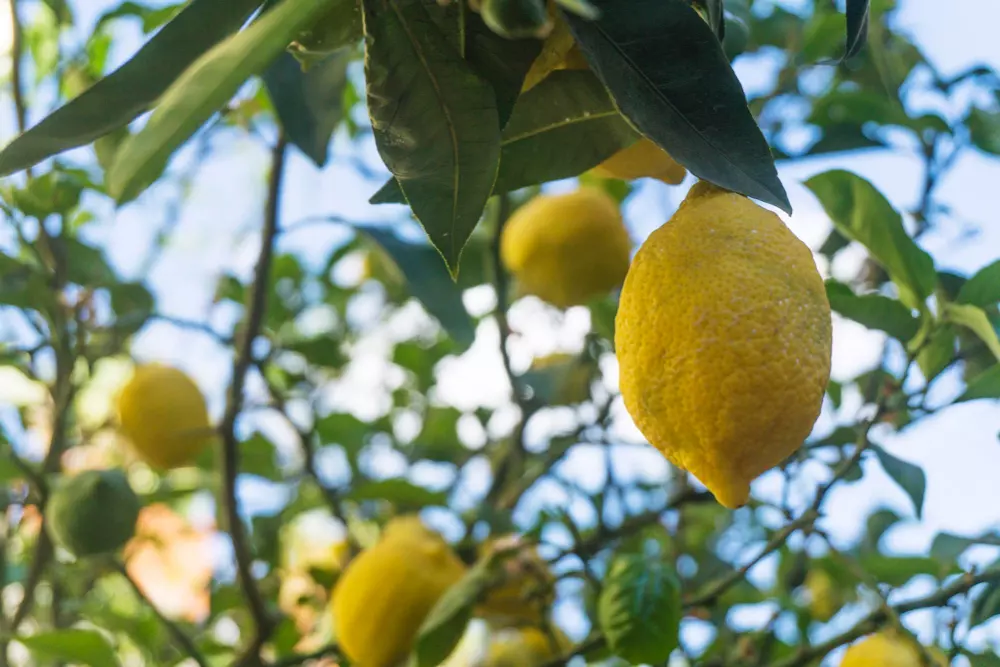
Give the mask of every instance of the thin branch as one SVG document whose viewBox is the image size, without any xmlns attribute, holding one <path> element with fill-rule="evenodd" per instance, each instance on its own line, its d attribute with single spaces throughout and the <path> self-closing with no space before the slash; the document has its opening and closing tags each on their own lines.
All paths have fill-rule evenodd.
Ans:
<svg viewBox="0 0 1000 667">
<path fill-rule="evenodd" d="M 296 654 L 279 659 L 271 663 L 271 667 L 295 667 L 311 660 L 315 660 L 326 657 L 334 657 L 339 655 L 340 651 L 336 644 L 330 644 L 310 653 Z"/>
<path fill-rule="evenodd" d="M 23 29 L 17 7 L 19 0 L 10 0 L 9 7 L 10 11 L 12 36 L 11 51 L 12 60 L 11 73 L 12 94 L 18 131 L 22 134 L 25 130 L 27 122 L 27 108 L 24 97 L 24 91 L 22 78 L 23 74 L 21 63 L 24 51 Z"/>
<path fill-rule="evenodd" d="M 220 428 L 224 477 L 224 501 L 229 532 L 232 540 L 238 576 L 243 594 L 254 622 L 255 634 L 238 664 L 259 663 L 260 651 L 273 632 L 275 625 L 253 575 L 252 569 L 253 553 L 239 510 L 237 495 L 237 480 L 239 472 L 239 445 L 235 432 L 235 423 L 243 406 L 243 393 L 246 376 L 253 360 L 253 344 L 261 329 L 267 305 L 267 297 L 275 238 L 278 227 L 279 209 L 287 142 L 285 136 L 281 132 L 272 151 L 272 165 L 269 179 L 260 251 L 256 265 L 253 284 L 246 307 L 245 322 L 239 337 L 238 352 L 233 366 L 225 413 Z"/>
<path fill-rule="evenodd" d="M 569 662 L 575 657 L 600 649 L 605 646 L 606 641 L 602 635 L 597 634 L 589 637 L 570 651 L 562 655 L 543 664 L 541 667 L 561 667 Z"/>
<path fill-rule="evenodd" d="M 160 610 L 146 595 L 139 585 L 128 572 L 124 563 L 115 560 L 113 567 L 127 582 L 141 601 L 149 608 L 174 639 L 179 649 L 190 657 L 201 667 L 208 667 L 208 662 L 198 649 L 191 638 L 173 621 L 165 616 Z"/>
</svg>

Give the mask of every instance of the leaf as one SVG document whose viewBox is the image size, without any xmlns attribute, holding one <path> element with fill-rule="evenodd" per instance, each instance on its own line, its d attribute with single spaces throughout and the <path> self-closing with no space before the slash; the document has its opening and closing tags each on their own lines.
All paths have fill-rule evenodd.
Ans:
<svg viewBox="0 0 1000 667">
<path fill-rule="evenodd" d="M 872 513 L 867 519 L 863 547 L 867 550 L 877 552 L 879 549 L 879 544 L 881 539 L 888 530 L 899 522 L 902 518 L 894 511 L 890 509 L 881 509 Z"/>
<path fill-rule="evenodd" d="M 913 316 L 912 311 L 899 301 L 879 294 L 856 295 L 850 287 L 835 280 L 831 279 L 826 281 L 826 291 L 832 309 L 843 316 L 859 323 L 868 328 L 882 331 L 903 342 L 911 340 L 919 330 L 919 320 Z"/>
<path fill-rule="evenodd" d="M 161 175 L 171 155 L 232 97 L 250 76 L 261 71 L 273 61 L 293 38 L 327 8 L 331 0 L 284 0 L 245 30 L 227 39 L 202 56 L 170 86 L 143 128 L 123 142 L 106 177 L 108 191 L 120 204 L 132 200 Z"/>
<path fill-rule="evenodd" d="M 477 225 L 496 178 L 500 155 L 500 133 L 496 98 L 491 86 L 474 72 L 431 21 L 420 0 L 363 0 L 365 35 L 365 67 L 368 105 L 378 151 L 400 186 L 410 206 L 453 275 L 457 274 L 460 255 L 470 234 Z"/>
<path fill-rule="evenodd" d="M 600 81 L 589 71 L 556 71 L 518 99 L 512 115 L 502 134 L 500 168 L 492 194 L 500 194 L 531 185 L 578 176 L 635 141 L 638 136 L 617 110 Z M 372 197 L 371 203 L 403 202 L 403 198 L 395 181 L 390 181 Z"/>
<path fill-rule="evenodd" d="M 847 40 L 843 61 L 859 53 L 867 40 L 870 16 L 870 0 L 847 0 L 846 11 L 846 32 Z"/>
<path fill-rule="evenodd" d="M 1000 614 L 1000 581 L 993 581 L 986 584 L 986 585 L 973 602 L 969 622 L 970 627 L 974 627 L 983 623 Z"/>
<path fill-rule="evenodd" d="M 966 654 L 969 660 L 970 667 L 1000 667 L 1000 656 L 995 653 L 984 653 L 982 654 Z"/>
<path fill-rule="evenodd" d="M 935 536 L 930 549 L 931 556 L 947 563 L 955 563 L 962 554 L 970 547 L 982 544 L 989 544 L 1000 547 L 1000 537 L 995 535 L 987 534 L 977 538 L 970 538 L 942 531 Z"/>
<path fill-rule="evenodd" d="M 964 283 L 960 289 L 956 298 L 957 303 L 986 307 L 1000 302 L 1000 259 L 981 269 Z"/>
<path fill-rule="evenodd" d="M 277 451 L 273 442 L 260 433 L 254 433 L 245 441 L 240 444 L 241 472 L 261 477 L 268 480 L 277 482 L 282 480 L 282 475 L 277 463 Z"/>
<path fill-rule="evenodd" d="M 417 667 L 437 667 L 451 654 L 461 639 L 477 602 L 486 591 L 490 583 L 488 575 L 484 567 L 478 565 L 466 573 L 463 578 L 449 588 L 438 600 L 425 619 L 419 630 L 414 650 Z"/>
<path fill-rule="evenodd" d="M 956 403 L 982 399 L 996 399 L 1000 400 L 1000 365 L 996 365 L 979 374 L 969 381 L 964 392 L 956 399 Z"/>
<path fill-rule="evenodd" d="M 843 170 L 831 170 L 810 178 L 805 184 L 816 196 L 837 229 L 845 236 L 862 244 L 885 269 L 900 289 L 903 302 L 910 307 L 919 308 L 935 289 L 937 282 L 933 259 L 912 240 L 903 227 L 901 216 L 871 183 L 857 175 Z"/>
<path fill-rule="evenodd" d="M 119 667 L 115 652 L 101 633 L 93 630 L 75 629 L 66 629 L 38 633 L 28 636 L 20 636 L 16 639 L 39 659 L 65 661 L 86 665 L 90 667 Z"/>
<path fill-rule="evenodd" d="M 946 303 L 944 307 L 944 315 L 946 320 L 967 328 L 979 337 L 996 358 L 1000 362 L 1000 339 L 997 334 L 985 311 L 978 307 L 973 305 Z"/>
<path fill-rule="evenodd" d="M 350 53 L 345 51 L 339 51 L 310 66 L 306 72 L 291 53 L 283 53 L 264 71 L 262 77 L 279 120 L 291 143 L 298 147 L 318 166 L 325 165 L 328 155 L 328 148 L 332 134 L 342 118 L 343 112 L 342 99 Z M 337 3 L 350 6 L 352 2 Z"/>
<path fill-rule="evenodd" d="M 933 558 L 913 556 L 890 556 L 876 552 L 872 552 L 859 558 L 859 564 L 865 572 L 869 574 L 880 582 L 896 587 L 903 586 L 914 577 L 922 575 L 940 576 L 945 573 L 947 567 L 955 567 L 954 563 L 945 564 Z"/>
<path fill-rule="evenodd" d="M 390 478 L 382 480 L 364 482 L 357 484 L 344 498 L 358 502 L 369 500 L 383 500 L 402 507 L 419 508 L 436 505 L 446 505 L 448 494 L 443 491 L 432 491 L 401 478 Z"/>
<path fill-rule="evenodd" d="M 98 248 L 89 246 L 74 238 L 65 238 L 60 241 L 63 250 L 67 277 L 69 281 L 78 285 L 95 287 L 102 286 L 111 286 L 117 284 L 117 277 L 107 262 L 102 251 Z"/>
<path fill-rule="evenodd" d="M 930 338 L 922 347 L 917 356 L 917 362 L 927 382 L 931 381 L 947 368 L 955 360 L 957 336 L 954 327 L 947 325 L 939 328 L 932 334 Z"/>
<path fill-rule="evenodd" d="M 985 152 L 995 155 L 1000 155 L 1000 111 L 992 112 L 973 107 L 966 120 L 972 142 L 976 147 Z"/>
<path fill-rule="evenodd" d="M 787 196 L 777 174 L 769 148 L 749 111 L 743 90 L 712 30 L 685 0 L 595 0 L 594 4 L 601 14 L 599 19 L 590 21 L 562 12 L 590 66 L 610 90 L 620 110 L 640 130 L 696 176 L 791 212 Z"/>
<path fill-rule="evenodd" d="M 404 242 L 392 232 L 382 228 L 357 226 L 356 230 L 369 238 L 385 251 L 403 274 L 409 291 L 464 350 L 473 342 L 475 335 L 474 325 L 463 304 L 461 289 L 457 286 L 440 260 L 440 255 L 429 245 Z"/>
<path fill-rule="evenodd" d="M 612 564 L 597 603 L 598 623 L 615 655 L 636 664 L 665 662 L 678 644 L 678 629 L 681 616 L 680 585 L 676 575 L 666 563 L 637 555 L 618 557 Z"/>
<path fill-rule="evenodd" d="M 22 170 L 58 153 L 86 144 L 130 122 L 147 109 L 189 65 L 214 45 L 239 28 L 262 0 L 193 0 L 177 16 L 153 37 L 124 65 L 51 114 L 12 142 L 0 154 L 0 177 Z"/>
<path fill-rule="evenodd" d="M 917 517 L 921 518 L 926 486 L 926 475 L 920 467 L 891 455 L 880 446 L 871 443 L 870 448 L 874 451 L 880 463 L 887 474 L 905 491 L 912 501 Z"/>
</svg>

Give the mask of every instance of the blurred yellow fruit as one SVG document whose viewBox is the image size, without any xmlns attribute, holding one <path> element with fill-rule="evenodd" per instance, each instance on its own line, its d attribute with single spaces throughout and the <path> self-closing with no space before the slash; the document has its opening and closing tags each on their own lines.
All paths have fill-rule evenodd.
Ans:
<svg viewBox="0 0 1000 667">
<path fill-rule="evenodd" d="M 530 627 L 501 631 L 492 637 L 483 667 L 537 667 L 559 656 L 571 647 L 571 642 L 559 628 L 551 626 L 551 636 L 540 628 Z"/>
<path fill-rule="evenodd" d="M 842 598 L 836 584 L 828 573 L 821 569 L 812 569 L 807 573 L 804 584 L 808 595 L 809 610 L 812 617 L 821 622 L 829 621 L 839 610 Z"/>
<path fill-rule="evenodd" d="M 522 538 L 515 534 L 485 544 L 483 551 L 488 554 L 497 550 L 516 549 L 515 553 L 500 560 L 498 564 L 499 583 L 491 588 L 486 597 L 477 609 L 477 614 L 495 624 L 506 625 L 537 625 L 542 623 L 555 598 L 555 579 L 546 561 L 540 556 L 535 548 L 519 547 Z"/>
<path fill-rule="evenodd" d="M 465 567 L 441 536 L 424 526 L 417 517 L 407 516 L 389 522 L 378 542 L 350 562 L 337 582 L 332 595 L 332 611 L 338 644 L 357 667 L 393 667 L 408 655 L 423 620 L 442 594 L 465 574 Z"/>
<path fill-rule="evenodd" d="M 776 216 L 744 197 L 702 182 L 694 186 L 671 221 L 654 231 L 638 251 L 625 282 L 616 319 L 616 341 L 621 391 L 626 408 L 643 434 L 675 465 L 696 475 L 725 507 L 736 508 L 748 502 L 750 482 L 797 450 L 817 419 L 830 372 L 831 314 L 823 283 L 809 250 Z"/>
<path fill-rule="evenodd" d="M 869 636 L 854 644 L 847 650 L 841 663 L 841 667 L 922 667 L 923 663 L 918 650 L 911 642 L 897 635 L 886 632 Z M 928 651 L 937 665 L 948 667 L 948 661 L 945 655 L 937 648 L 929 648 Z"/>
<path fill-rule="evenodd" d="M 130 441 L 138 456 L 151 466 L 162 469 L 169 469 L 192 464 L 197 457 L 213 438 L 204 397 L 192 379 L 180 370 L 160 364 L 149 364 L 137 367 L 133 376 L 119 394 L 117 405 L 121 430 Z"/>
<path fill-rule="evenodd" d="M 686 174 L 685 168 L 676 162 L 669 154 L 648 138 L 641 138 L 630 146 L 616 153 L 593 169 L 593 173 L 602 177 L 629 180 L 647 177 L 657 179 L 668 184 L 675 185 L 682 182 Z"/>
<path fill-rule="evenodd" d="M 539 195 L 516 210 L 508 221 L 503 231 L 501 250 L 503 263 L 516 279 L 522 292 L 534 295 L 560 308 L 583 304 L 620 286 L 628 269 L 631 243 L 616 202 L 601 190 L 590 188 L 582 188 L 571 193 L 556 195 Z"/>
</svg>

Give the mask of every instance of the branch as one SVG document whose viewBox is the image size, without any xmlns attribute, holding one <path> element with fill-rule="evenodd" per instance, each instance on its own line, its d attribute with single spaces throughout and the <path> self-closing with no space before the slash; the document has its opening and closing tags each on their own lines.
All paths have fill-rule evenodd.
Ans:
<svg viewBox="0 0 1000 667">
<path fill-rule="evenodd" d="M 185 653 L 201 667 L 208 667 L 208 662 L 198 649 L 191 638 L 174 622 L 163 614 L 158 608 L 145 594 L 137 582 L 131 577 L 123 563 L 119 561 L 113 561 L 113 567 L 127 582 L 141 601 L 150 609 L 171 635 L 181 651 Z"/>
<path fill-rule="evenodd" d="M 220 428 L 222 447 L 224 486 L 224 501 L 229 532 L 232 539 L 239 581 L 255 626 L 255 634 L 244 655 L 237 663 L 259 662 L 260 650 L 273 632 L 275 624 L 267 609 L 265 600 L 256 584 L 252 570 L 253 553 L 239 510 L 237 495 L 237 480 L 239 472 L 239 445 L 235 432 L 235 424 L 243 405 L 243 392 L 246 375 L 253 358 L 253 344 L 261 329 L 267 305 L 267 294 L 276 232 L 287 141 L 281 132 L 272 151 L 272 166 L 269 180 L 260 251 L 256 265 L 253 284 L 248 299 L 244 325 L 239 335 L 238 352 L 233 366 L 225 413 Z"/>
<path fill-rule="evenodd" d="M 597 634 L 589 637 L 575 647 L 570 651 L 556 658 L 542 664 L 541 667 L 561 667 L 567 664 L 574 658 L 599 649 L 605 646 L 606 641 L 602 635 Z"/>
<path fill-rule="evenodd" d="M 330 644 L 312 652 L 301 654 L 295 654 L 276 660 L 270 664 L 273 667 L 294 667 L 312 660 L 316 660 L 321 658 L 338 656 L 340 652 L 337 644 Z"/>
<path fill-rule="evenodd" d="M 26 130 L 26 105 L 24 100 L 21 62 L 24 52 L 23 29 L 17 8 L 17 0 L 10 0 L 11 29 L 12 33 L 11 54 L 12 59 L 11 72 L 12 95 L 15 108 L 17 127 L 20 134 Z"/>
</svg>

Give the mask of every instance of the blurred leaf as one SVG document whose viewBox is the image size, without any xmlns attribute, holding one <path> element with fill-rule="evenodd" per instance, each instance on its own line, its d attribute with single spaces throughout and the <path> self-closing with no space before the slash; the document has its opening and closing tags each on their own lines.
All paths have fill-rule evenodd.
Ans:
<svg viewBox="0 0 1000 667">
<path fill-rule="evenodd" d="M 822 136 L 805 151 L 803 155 L 819 155 L 884 147 L 885 143 L 877 138 L 867 136 L 863 130 L 862 122 L 855 123 L 845 123 L 826 126 L 822 130 Z"/>
<path fill-rule="evenodd" d="M 881 509 L 872 513 L 868 518 L 866 522 L 866 530 L 862 545 L 863 550 L 878 552 L 880 540 L 889 529 L 901 521 L 901 517 L 894 511 L 890 509 Z"/>
<path fill-rule="evenodd" d="M 487 589 L 489 584 L 489 578 L 484 568 L 477 566 L 468 571 L 463 578 L 449 588 L 438 600 L 425 619 L 419 630 L 414 651 L 417 667 L 437 667 L 451 654 L 461 639 L 477 602 Z"/>
<path fill-rule="evenodd" d="M 340 444 L 347 452 L 356 454 L 361 449 L 366 437 L 371 432 L 372 426 L 348 413 L 334 413 L 326 415 L 317 420 L 315 427 L 323 445 Z"/>
<path fill-rule="evenodd" d="M 982 399 L 1000 399 L 1000 365 L 996 365 L 988 370 L 976 376 L 969 381 L 964 392 L 956 399 L 956 403 Z"/>
<path fill-rule="evenodd" d="M 844 59 L 850 58 L 858 53 L 864 46 L 868 36 L 870 5 L 870 0 L 847 0 L 846 9 L 846 24 L 847 42 Z"/>
<path fill-rule="evenodd" d="M 676 575 L 667 563 L 637 555 L 617 557 L 610 568 L 598 601 L 598 622 L 615 654 L 635 664 L 665 662 L 678 644 L 678 629 L 681 616 L 680 585 Z"/>
<path fill-rule="evenodd" d="M 884 267 L 900 289 L 903 302 L 912 308 L 922 308 L 924 302 L 933 292 L 937 282 L 933 259 L 912 240 L 903 227 L 901 216 L 875 187 L 866 180 L 852 173 L 840 170 L 831 170 L 810 178 L 805 184 L 816 196 L 837 229 L 847 237 L 864 245 L 875 259 Z"/>
<path fill-rule="evenodd" d="M 462 414 L 458 409 L 450 406 L 441 407 L 435 406 L 428 409 L 425 415 L 422 428 L 414 443 L 414 457 L 443 462 L 451 462 L 455 460 L 456 451 L 461 447 L 457 431 L 457 424 Z"/>
<path fill-rule="evenodd" d="M 131 201 L 162 174 L 172 154 L 183 144 L 232 97 L 250 76 L 260 72 L 276 58 L 300 31 L 311 23 L 333 0 L 284 0 L 243 31 L 228 38 L 203 55 L 171 84 L 158 103 L 153 113 L 139 132 L 125 140 L 106 176 L 109 193 L 120 203 Z"/>
<path fill-rule="evenodd" d="M 92 287 L 109 286 L 117 284 L 117 278 L 114 272 L 108 264 L 101 249 L 87 245 L 74 238 L 68 237 L 60 239 L 65 261 L 66 276 L 69 281 L 78 285 Z"/>
<path fill-rule="evenodd" d="M 56 305 L 55 296 L 43 269 L 31 264 L 12 258 L 0 252 L 0 304 L 13 306 L 17 308 L 36 310 L 43 313 L 51 313 Z"/>
<path fill-rule="evenodd" d="M 77 206 L 83 190 L 89 183 L 78 174 L 68 170 L 52 169 L 28 182 L 24 188 L 12 190 L 11 197 L 15 205 L 26 215 L 42 220 L 51 215 L 65 215 Z"/>
<path fill-rule="evenodd" d="M 610 90 L 621 111 L 640 130 L 696 176 L 791 212 L 787 196 L 777 174 L 769 148 L 748 109 L 745 95 L 713 31 L 685 0 L 595 0 L 593 4 L 601 12 L 600 19 L 590 21 L 562 12 L 576 40 L 592 69 Z"/>
<path fill-rule="evenodd" d="M 406 279 L 406 284 L 410 294 L 420 302 L 430 315 L 434 317 L 463 350 L 474 341 L 475 329 L 462 301 L 461 291 L 441 262 L 439 254 L 429 245 L 405 242 L 386 228 L 358 226 L 355 230 L 371 239 L 391 257 Z"/>
<path fill-rule="evenodd" d="M 905 491 L 912 501 L 917 517 L 921 518 L 926 488 L 926 475 L 920 467 L 891 455 L 880 446 L 872 443 L 870 447 L 875 453 L 880 463 L 887 474 Z"/>
<path fill-rule="evenodd" d="M 290 342 L 284 345 L 285 349 L 302 355 L 310 365 L 317 366 L 327 369 L 341 370 L 350 360 L 342 349 L 342 341 L 332 336 L 327 335 L 314 338 Z"/>
<path fill-rule="evenodd" d="M 1000 667 L 1000 656 L 995 653 L 974 654 L 968 653 L 965 655 L 967 656 L 971 667 Z"/>
<path fill-rule="evenodd" d="M 963 552 L 971 546 L 982 545 L 1000 546 L 1000 534 L 994 533 L 987 533 L 975 538 L 966 537 L 946 532 L 936 534 L 930 550 L 932 556 L 948 563 L 955 563 Z"/>
<path fill-rule="evenodd" d="M 161 6 L 151 6 L 127 0 L 114 8 L 101 14 L 94 27 L 95 34 L 106 23 L 115 19 L 132 17 L 140 19 L 143 34 L 149 34 L 176 16 L 185 6 L 185 2 L 176 2 Z"/>
<path fill-rule="evenodd" d="M 1000 111 L 991 112 L 976 108 L 972 108 L 966 120 L 972 142 L 976 147 L 985 152 L 995 155 L 1000 155 Z"/>
<path fill-rule="evenodd" d="M 899 101 L 882 94 L 860 90 L 833 90 L 817 99 L 807 121 L 824 128 L 842 126 L 850 124 L 860 127 L 867 122 L 873 122 L 883 125 L 909 126 L 911 120 Z"/>
<path fill-rule="evenodd" d="M 331 136 L 343 116 L 342 98 L 346 79 L 346 73 L 351 54 L 345 51 L 339 51 L 327 56 L 304 71 L 301 64 L 288 52 L 280 54 L 263 73 L 262 77 L 279 120 L 286 132 L 290 142 L 301 150 L 319 167 L 326 164 Z M 354 7 L 354 2 L 335 2 L 334 7 Z"/>
<path fill-rule="evenodd" d="M 225 3 L 214 0 L 193 0 L 175 18 L 153 37 L 124 65 L 51 114 L 0 151 L 0 177 L 24 169 L 62 151 L 86 144 L 130 122 L 143 112 L 204 52 L 241 26 L 262 0 L 231 0 Z"/>
<path fill-rule="evenodd" d="M 946 567 L 938 560 L 927 557 L 890 556 L 873 552 L 862 556 L 858 559 L 858 563 L 863 570 L 880 582 L 896 587 L 902 586 L 916 576 L 927 575 L 938 577 L 946 573 L 949 568 L 954 567 L 954 562 Z"/>
<path fill-rule="evenodd" d="M 262 434 L 258 432 L 253 434 L 239 445 L 241 466 L 240 472 L 258 476 L 268 480 L 277 482 L 283 479 L 277 460 L 277 451 L 274 443 Z"/>
<path fill-rule="evenodd" d="M 962 285 L 955 300 L 959 303 L 972 305 L 983 308 L 1000 302 L 1000 259 L 981 269 Z"/>
<path fill-rule="evenodd" d="M 94 630 L 74 629 L 39 632 L 30 636 L 17 636 L 17 641 L 22 644 L 36 657 L 43 660 L 55 660 L 79 663 L 93 667 L 118 667 L 119 663 L 114 651 L 102 634 Z"/>
<path fill-rule="evenodd" d="M 917 362 L 927 382 L 929 382 L 938 376 L 955 359 L 957 338 L 954 327 L 946 324 L 933 332 L 929 340 L 924 344 L 917 357 Z"/>
<path fill-rule="evenodd" d="M 998 338 L 997 332 L 987 315 L 981 308 L 973 305 L 946 303 L 944 307 L 944 315 L 946 319 L 958 325 L 963 326 L 975 333 L 993 354 L 996 359 L 1000 362 L 1000 338 Z"/>
<path fill-rule="evenodd" d="M 400 507 L 415 508 L 446 504 L 448 495 L 447 491 L 432 491 L 401 478 L 392 478 L 382 480 L 362 482 L 355 485 L 353 489 L 345 495 L 345 499 L 359 502 L 369 500 L 384 500 Z"/>
<path fill-rule="evenodd" d="M 877 294 L 856 295 L 849 286 L 829 278 L 825 283 L 828 298 L 832 309 L 841 315 L 859 323 L 868 328 L 883 331 L 904 343 L 912 339 L 919 331 L 919 321 L 905 305 L 892 298 Z"/>
<path fill-rule="evenodd" d="M 368 105 L 378 151 L 400 186 L 412 210 L 453 275 L 457 273 L 462 249 L 480 218 L 495 181 L 500 158 L 500 131 L 496 97 L 490 85 L 476 74 L 431 21 L 422 3 L 411 0 L 363 0 L 366 51 L 365 59 Z"/>
<path fill-rule="evenodd" d="M 969 622 L 970 627 L 974 627 L 983 623 L 991 619 L 1000 614 L 1000 581 L 993 581 L 986 584 L 982 591 L 978 594 L 973 602 Z"/>
</svg>

